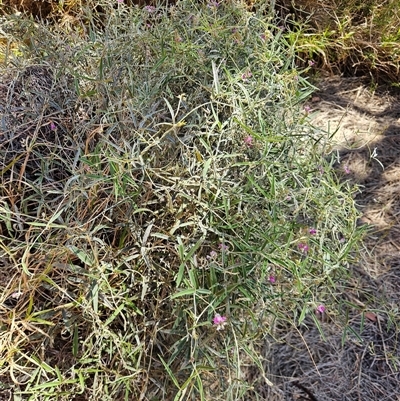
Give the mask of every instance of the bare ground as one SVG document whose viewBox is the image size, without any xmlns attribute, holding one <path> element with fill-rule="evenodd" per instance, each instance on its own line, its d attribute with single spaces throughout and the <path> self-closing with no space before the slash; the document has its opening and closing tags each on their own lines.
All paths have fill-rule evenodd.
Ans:
<svg viewBox="0 0 400 401">
<path fill-rule="evenodd" d="M 337 289 L 337 297 L 341 301 L 344 326 L 336 326 L 329 317 L 321 323 L 326 338 L 322 337 L 311 320 L 301 327 L 282 333 L 278 344 L 272 342 L 265 350 L 270 376 L 275 386 L 266 390 L 263 400 L 296 401 L 304 400 L 319 401 L 391 401 L 400 400 L 400 348 L 398 344 L 400 329 L 399 307 L 400 301 L 400 90 L 388 87 L 371 87 L 364 79 L 356 78 L 329 77 L 320 81 L 315 85 L 320 89 L 308 103 L 312 124 L 334 134 L 335 148 L 339 156 L 338 170 L 342 170 L 344 178 L 360 185 L 361 190 L 355 199 L 362 214 L 359 224 L 368 224 L 370 228 L 359 263 L 352 268 L 351 277 L 342 283 L 342 287 Z"/>
</svg>

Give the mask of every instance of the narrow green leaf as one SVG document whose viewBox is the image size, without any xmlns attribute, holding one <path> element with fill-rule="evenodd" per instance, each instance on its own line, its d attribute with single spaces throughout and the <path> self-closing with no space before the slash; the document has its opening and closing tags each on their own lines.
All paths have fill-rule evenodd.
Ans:
<svg viewBox="0 0 400 401">
<path fill-rule="evenodd" d="M 212 160 L 212 158 L 208 158 L 204 164 L 202 175 L 203 179 L 206 180 L 208 171 L 210 167 Z"/>
<path fill-rule="evenodd" d="M 185 296 L 192 295 L 195 293 L 196 293 L 196 289 L 192 288 L 187 288 L 189 289 L 185 289 L 181 291 L 172 295 L 171 296 L 172 299 Z"/>
<path fill-rule="evenodd" d="M 169 376 L 177 388 L 181 391 L 180 385 L 179 384 L 176 378 L 172 372 L 169 366 L 168 365 L 161 356 L 162 355 L 158 355 L 161 361 Z"/>
<path fill-rule="evenodd" d="M 304 320 L 307 313 L 307 307 L 308 306 L 304 305 L 301 312 L 298 323 L 300 325 L 303 321 Z"/>
<path fill-rule="evenodd" d="M 104 322 L 105 326 L 107 326 L 117 317 L 124 308 L 125 307 L 125 303 L 123 303 L 118 306 L 118 307 L 106 321 L 105 324 Z"/>
<path fill-rule="evenodd" d="M 93 266 L 94 262 L 91 256 L 90 256 L 84 251 L 72 245 L 68 245 L 67 248 L 72 251 L 74 255 L 78 257 L 83 263 L 89 266 Z"/>
<path fill-rule="evenodd" d="M 79 338 L 78 325 L 76 324 L 75 323 L 74 328 L 73 343 L 73 347 L 72 352 L 74 357 L 76 358 L 78 354 L 79 346 Z"/>
</svg>

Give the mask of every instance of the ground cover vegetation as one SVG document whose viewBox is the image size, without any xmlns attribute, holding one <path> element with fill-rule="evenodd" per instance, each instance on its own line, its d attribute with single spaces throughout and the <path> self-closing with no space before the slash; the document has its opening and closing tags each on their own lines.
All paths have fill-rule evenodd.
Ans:
<svg viewBox="0 0 400 401">
<path fill-rule="evenodd" d="M 320 1 L 300 0 L 278 0 L 276 6 L 282 17 L 291 24 L 290 43 L 296 43 L 296 48 L 299 54 L 310 59 L 314 59 L 322 70 L 331 73 L 348 76 L 368 76 L 374 83 L 383 82 L 398 85 L 400 74 L 400 3 L 396 0 L 371 0 L 367 1 L 351 0 Z"/>
<path fill-rule="evenodd" d="M 385 81 L 397 84 L 400 76 L 400 3 L 396 0 L 336 0 L 332 1 L 322 0 L 275 0 L 268 3 L 280 17 L 282 26 L 290 27 L 290 43 L 296 45 L 296 51 L 304 59 L 314 59 L 323 70 L 339 74 L 368 76 L 375 82 Z M 71 0 L 62 2 L 51 0 L 41 2 L 29 0 L 1 0 L 3 13 L 11 13 L 16 10 L 50 21 L 54 20 L 65 26 L 73 26 L 86 19 L 89 10 L 97 14 L 108 11 L 99 2 Z M 123 0 L 128 6 L 140 5 L 153 5 L 157 3 L 150 0 Z M 264 4 L 263 0 L 249 1 L 244 2 L 248 9 L 255 9 Z M 172 4 L 176 2 L 165 0 L 164 4 Z"/>
<path fill-rule="evenodd" d="M 358 215 L 353 198 L 358 189 L 335 171 L 329 133 L 312 127 L 302 103 L 315 89 L 306 78 L 314 60 L 298 58 L 296 44 L 268 4 L 250 9 L 239 3 L 197 3 L 182 1 L 173 6 L 129 7 L 122 2 L 95 3 L 103 12 L 97 15 L 92 7 L 82 8 L 81 23 L 50 25 L 21 17 L 3 16 L 2 32 L 8 40 L 1 62 L 0 211 L 1 286 L 0 303 L 0 386 L 20 399 L 39 400 L 171 400 L 196 399 L 235 400 L 258 396 L 254 388 L 273 385 L 267 377 L 268 364 L 262 352 L 266 338 L 273 339 L 276 326 L 301 325 L 306 320 L 324 335 L 319 322 L 329 320 L 339 324 L 335 284 L 348 274 L 349 264 L 354 260 L 363 230 L 355 225 Z"/>
</svg>

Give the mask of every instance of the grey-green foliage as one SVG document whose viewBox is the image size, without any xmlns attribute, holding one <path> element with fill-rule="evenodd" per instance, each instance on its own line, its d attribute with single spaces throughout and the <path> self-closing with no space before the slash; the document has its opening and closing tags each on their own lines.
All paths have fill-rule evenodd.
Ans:
<svg viewBox="0 0 400 401">
<path fill-rule="evenodd" d="M 355 225 L 357 214 L 352 197 L 355 188 L 338 181 L 328 154 L 329 138 L 308 125 L 307 115 L 299 106 L 313 89 L 295 66 L 294 49 L 286 42 L 281 29 L 274 24 L 273 16 L 249 12 L 240 4 L 201 5 L 182 0 L 175 7 L 138 8 L 104 2 L 102 19 L 88 13 L 86 23 L 67 33 L 63 27 L 31 26 L 38 32 L 31 47 L 25 50 L 25 63 L 41 63 L 51 67 L 55 77 L 67 76 L 70 109 L 44 114 L 41 140 L 50 151 L 39 155 L 41 148 L 33 146 L 43 167 L 40 174 L 20 180 L 20 191 L 12 192 L 22 216 L 10 205 L 4 206 L 7 232 L 0 241 L 9 256 L 25 252 L 13 276 L 31 304 L 27 311 L 20 307 L 16 315 L 42 325 L 37 338 L 50 346 L 62 331 L 66 357 L 62 366 L 27 341 L 19 343 L 21 371 L 37 370 L 26 391 L 35 399 L 79 391 L 104 399 L 137 399 L 144 394 L 150 399 L 240 399 L 250 386 L 243 378 L 246 363 L 256 365 L 263 373 L 262 356 L 258 351 L 262 337 L 273 332 L 273 319 L 300 321 L 320 303 L 329 303 L 335 281 L 345 270 L 360 235 Z M 60 143 L 51 143 L 50 121 L 57 122 L 57 135 L 68 144 L 65 158 L 60 156 Z M 216 312 L 227 317 L 226 330 L 217 331 L 210 321 Z M 5 375 L 18 356 L 7 354 L 2 368 Z M 43 262 L 34 268 L 28 262 L 30 253 Z M 11 175 L 3 175 L 3 188 L 10 188 Z M 24 236 L 22 223 L 28 228 L 29 235 Z M 64 174 L 54 175 L 61 164 Z M 29 163 L 29 148 L 23 155 Z M 15 221 L 22 225 L 15 233 Z"/>
</svg>

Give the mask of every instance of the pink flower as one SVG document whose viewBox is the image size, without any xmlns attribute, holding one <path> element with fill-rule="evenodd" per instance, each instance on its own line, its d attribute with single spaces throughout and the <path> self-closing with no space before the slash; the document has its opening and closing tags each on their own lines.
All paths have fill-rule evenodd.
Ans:
<svg viewBox="0 0 400 401">
<path fill-rule="evenodd" d="M 218 255 L 216 251 L 211 251 L 210 253 L 206 258 L 210 260 L 211 259 L 215 259 Z"/>
<path fill-rule="evenodd" d="M 306 254 L 307 253 L 309 249 L 308 245 L 304 243 L 302 243 L 298 244 L 298 246 L 299 250 Z"/>
<path fill-rule="evenodd" d="M 119 4 L 124 3 L 124 0 L 117 0 L 117 1 Z"/>
<path fill-rule="evenodd" d="M 216 326 L 217 330 L 223 330 L 225 325 L 226 325 L 227 317 L 225 316 L 221 316 L 220 314 L 216 314 L 214 318 L 213 319 L 213 324 Z"/>
<path fill-rule="evenodd" d="M 246 81 L 250 78 L 252 77 L 252 73 L 249 71 L 245 72 L 243 75 L 242 73 L 242 78 L 245 82 Z"/>
<path fill-rule="evenodd" d="M 54 122 L 51 122 L 50 124 L 50 128 L 53 132 L 54 131 L 56 130 L 56 126 Z"/>
<path fill-rule="evenodd" d="M 228 250 L 228 246 L 222 243 L 219 244 L 219 249 L 222 251 L 226 251 Z"/>
<path fill-rule="evenodd" d="M 351 171 L 348 165 L 345 165 L 344 168 L 344 170 L 346 174 L 350 174 L 351 172 Z"/>
<path fill-rule="evenodd" d="M 309 231 L 310 235 L 315 235 L 317 231 L 315 228 L 310 228 Z"/>
<path fill-rule="evenodd" d="M 253 137 L 250 135 L 249 135 L 245 137 L 244 140 L 245 144 L 250 147 L 253 145 Z"/>
<path fill-rule="evenodd" d="M 144 8 L 147 12 L 152 13 L 156 12 L 156 7 L 149 5 L 145 6 Z"/>
<path fill-rule="evenodd" d="M 321 304 L 322 305 L 317 306 L 316 311 L 316 312 L 321 314 L 325 313 L 326 309 L 326 307 L 325 306 Z"/>
<path fill-rule="evenodd" d="M 220 4 L 221 3 L 219 3 L 215 0 L 210 1 L 207 5 L 207 7 L 211 9 L 216 8 L 218 8 Z"/>
<path fill-rule="evenodd" d="M 270 283 L 273 284 L 276 282 L 276 277 L 274 275 L 270 275 L 268 280 L 269 280 Z"/>
<path fill-rule="evenodd" d="M 304 110 L 307 115 L 310 111 L 311 109 L 311 107 L 310 106 L 306 105 L 305 107 L 304 105 Z"/>
<path fill-rule="evenodd" d="M 309 60 L 308 63 L 308 64 L 310 67 L 315 65 L 315 62 L 313 60 Z"/>
</svg>

